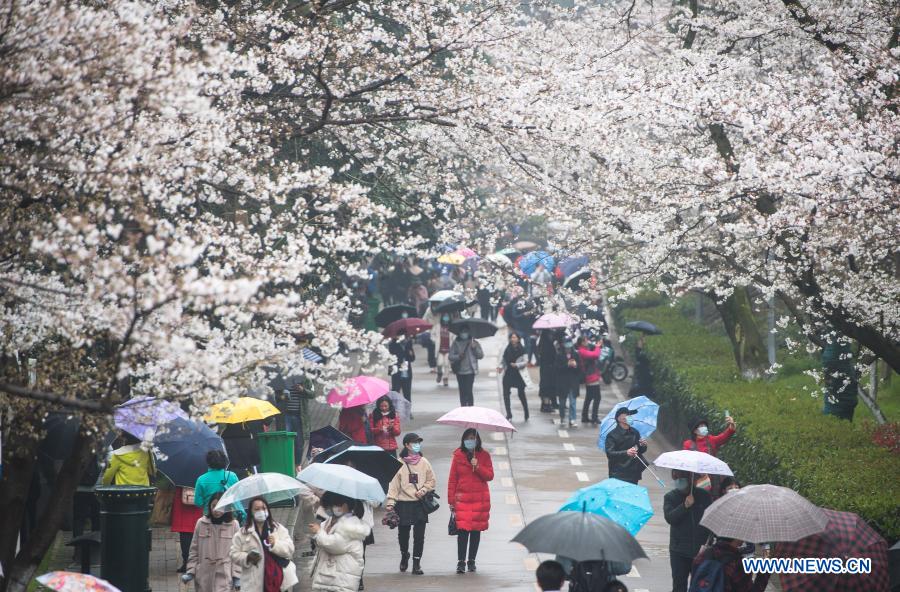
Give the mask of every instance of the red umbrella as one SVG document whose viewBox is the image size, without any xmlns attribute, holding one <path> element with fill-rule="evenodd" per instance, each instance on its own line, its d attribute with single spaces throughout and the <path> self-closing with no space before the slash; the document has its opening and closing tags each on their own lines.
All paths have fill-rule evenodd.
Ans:
<svg viewBox="0 0 900 592">
<path fill-rule="evenodd" d="M 433 325 L 420 318 L 412 317 L 397 320 L 389 324 L 383 331 L 384 337 L 395 337 L 402 333 L 413 336 L 431 329 Z"/>
<path fill-rule="evenodd" d="M 823 509 L 830 520 L 823 532 L 803 538 L 795 542 L 784 542 L 776 545 L 775 557 L 804 558 L 871 558 L 871 572 L 867 574 L 780 574 L 783 592 L 889 592 L 888 546 L 886 541 L 855 513 Z"/>
</svg>

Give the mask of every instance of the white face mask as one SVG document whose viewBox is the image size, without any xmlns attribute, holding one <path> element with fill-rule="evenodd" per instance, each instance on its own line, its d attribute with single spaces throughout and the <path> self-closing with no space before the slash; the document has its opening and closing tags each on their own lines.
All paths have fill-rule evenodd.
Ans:
<svg viewBox="0 0 900 592">
<path fill-rule="evenodd" d="M 339 507 L 335 506 L 334 508 L 333 506 L 331 511 L 333 516 L 338 518 L 344 515 L 345 514 L 344 510 Z"/>
<path fill-rule="evenodd" d="M 700 426 L 697 428 L 697 432 L 698 436 L 702 437 L 706 437 L 708 434 L 708 427 L 706 426 Z"/>
<path fill-rule="evenodd" d="M 264 510 L 258 510 L 253 513 L 254 519 L 255 521 L 260 523 L 265 521 L 268 516 L 268 513 Z"/>
</svg>

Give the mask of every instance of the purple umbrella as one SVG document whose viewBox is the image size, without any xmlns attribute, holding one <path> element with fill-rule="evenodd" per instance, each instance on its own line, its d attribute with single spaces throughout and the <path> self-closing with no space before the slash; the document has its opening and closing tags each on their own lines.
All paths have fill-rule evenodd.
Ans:
<svg viewBox="0 0 900 592">
<path fill-rule="evenodd" d="M 149 441 L 154 438 L 157 428 L 179 418 L 189 420 L 188 415 L 178 406 L 173 402 L 146 396 L 134 398 L 118 406 L 114 413 L 114 422 L 116 427 L 138 438 Z"/>
</svg>

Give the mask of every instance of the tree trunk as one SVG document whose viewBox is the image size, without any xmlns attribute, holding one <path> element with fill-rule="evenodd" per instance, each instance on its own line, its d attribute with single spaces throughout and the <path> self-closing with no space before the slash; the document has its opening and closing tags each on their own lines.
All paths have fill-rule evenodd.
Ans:
<svg viewBox="0 0 900 592">
<path fill-rule="evenodd" d="M 748 380 L 761 378 L 768 366 L 767 359 L 767 352 L 764 339 L 759 329 L 751 304 L 749 293 L 747 287 L 736 287 L 730 297 L 722 302 L 715 302 L 722 319 L 727 333 L 731 342 L 736 363 L 742 376 Z"/>
<path fill-rule="evenodd" d="M 91 437 L 79 433 L 69 456 L 64 462 L 55 480 L 50 503 L 41 515 L 26 544 L 13 559 L 20 521 L 24 515 L 25 503 L 34 468 L 34 462 L 26 458 L 13 458 L 10 470 L 13 475 L 4 479 L 0 485 L 0 499 L 3 503 L 5 517 L 0 518 L 0 556 L 6 569 L 6 577 L 0 584 L 0 592 L 25 592 L 43 558 L 51 547 L 62 524 L 64 516 L 73 498 L 83 471 L 93 453 L 94 442 Z"/>
</svg>

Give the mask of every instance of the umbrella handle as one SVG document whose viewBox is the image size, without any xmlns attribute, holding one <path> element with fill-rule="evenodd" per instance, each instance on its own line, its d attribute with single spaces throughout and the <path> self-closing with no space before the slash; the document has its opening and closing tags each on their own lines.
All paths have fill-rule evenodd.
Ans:
<svg viewBox="0 0 900 592">
<path fill-rule="evenodd" d="M 661 487 L 665 488 L 665 482 L 659 478 L 653 470 L 641 459 L 639 455 L 636 455 L 635 458 L 636 458 L 643 464 L 645 468 L 649 470 L 653 476 L 654 476 Z"/>
</svg>

